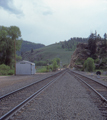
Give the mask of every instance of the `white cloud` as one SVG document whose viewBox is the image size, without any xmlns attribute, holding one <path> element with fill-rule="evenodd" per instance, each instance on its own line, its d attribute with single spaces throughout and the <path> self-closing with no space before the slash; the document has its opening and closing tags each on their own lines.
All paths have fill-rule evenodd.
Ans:
<svg viewBox="0 0 107 120">
<path fill-rule="evenodd" d="M 6 9 L 2 7 L 0 7 L 0 16 L 1 14 L 0 24 L 6 26 L 14 25 L 18 26 L 21 30 L 22 34 L 22 38 L 31 41 L 39 43 L 49 44 L 60 41 L 69 39 L 71 37 L 88 37 L 91 31 L 95 32 L 93 31 L 97 30 L 102 36 L 105 32 L 107 32 L 106 24 L 107 18 L 106 16 L 107 12 L 107 0 L 31 0 L 12 0 L 14 1 L 10 4 L 13 6 L 7 5 L 11 7 L 9 8 L 15 8 L 12 10 L 19 10 L 20 14 L 14 13 L 16 12 L 11 13 Z"/>
</svg>

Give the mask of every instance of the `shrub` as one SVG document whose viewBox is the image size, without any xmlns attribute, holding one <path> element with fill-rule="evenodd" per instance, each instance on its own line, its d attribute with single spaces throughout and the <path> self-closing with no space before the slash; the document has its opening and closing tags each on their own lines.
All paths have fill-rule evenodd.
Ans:
<svg viewBox="0 0 107 120">
<path fill-rule="evenodd" d="M 14 70 L 9 70 L 8 73 L 8 75 L 13 75 L 14 74 Z"/>
<path fill-rule="evenodd" d="M 90 58 L 86 58 L 88 59 L 84 62 L 84 68 L 87 69 L 85 70 L 90 72 L 94 71 L 95 67 L 94 60 L 93 59 L 89 57 Z"/>
<path fill-rule="evenodd" d="M 38 66 L 46 66 L 47 64 L 47 62 L 45 61 L 35 61 L 35 65 Z"/>
<path fill-rule="evenodd" d="M 59 58 L 55 58 L 55 59 L 49 62 L 48 60 L 46 61 L 40 61 L 36 62 L 35 60 L 36 66 L 45 66 L 40 69 L 36 71 L 38 72 L 43 72 L 56 71 L 58 67 L 58 64 L 60 64 L 60 59 Z M 52 63 L 52 65 L 48 65 L 47 63 L 50 63 L 48 64 Z"/>
<path fill-rule="evenodd" d="M 83 67 L 85 70 L 87 66 L 87 60 L 85 60 Z"/>
<path fill-rule="evenodd" d="M 37 72 L 41 73 L 48 72 L 47 68 L 46 67 L 42 67 L 42 68 L 37 71 Z"/>
<path fill-rule="evenodd" d="M 6 71 L 0 70 L 0 75 L 8 75 Z"/>
<path fill-rule="evenodd" d="M 58 66 L 56 60 L 54 60 L 53 63 L 52 70 L 55 71 L 57 70 Z"/>
<path fill-rule="evenodd" d="M 51 70 L 52 72 L 52 65 L 47 66 L 49 67 L 49 72 Z"/>
<path fill-rule="evenodd" d="M 14 74 L 14 70 L 10 69 L 10 67 L 4 64 L 3 64 L 1 65 L 0 66 L 0 75 L 10 75 Z"/>
<path fill-rule="evenodd" d="M 97 58 L 96 60 L 95 58 L 95 63 L 99 64 L 100 60 Z"/>
</svg>

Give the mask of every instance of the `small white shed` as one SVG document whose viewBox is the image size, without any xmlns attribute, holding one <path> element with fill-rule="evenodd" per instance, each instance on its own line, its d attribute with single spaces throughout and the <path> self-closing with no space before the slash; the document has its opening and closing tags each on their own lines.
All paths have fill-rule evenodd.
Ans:
<svg viewBox="0 0 107 120">
<path fill-rule="evenodd" d="M 28 61 L 22 60 L 24 61 L 17 62 L 16 65 L 16 75 L 31 75 L 36 73 L 35 65 L 36 64 Z"/>
</svg>

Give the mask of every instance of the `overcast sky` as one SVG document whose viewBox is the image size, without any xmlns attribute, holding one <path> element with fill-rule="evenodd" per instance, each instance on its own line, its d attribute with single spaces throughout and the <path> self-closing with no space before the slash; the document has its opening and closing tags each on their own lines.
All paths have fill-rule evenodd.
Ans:
<svg viewBox="0 0 107 120">
<path fill-rule="evenodd" d="M 22 36 L 23 39 L 29 41 L 37 43 L 42 43 L 46 45 L 52 44 L 56 42 L 67 40 L 71 38 L 72 37 L 85 37 L 85 38 L 89 36 L 91 32 L 95 32 L 95 29 L 103 38 L 104 33 L 107 33 L 107 0 L 0 0 L 0 25 L 7 26 L 7 27 L 12 26 L 17 26 L 20 28 Z"/>
</svg>

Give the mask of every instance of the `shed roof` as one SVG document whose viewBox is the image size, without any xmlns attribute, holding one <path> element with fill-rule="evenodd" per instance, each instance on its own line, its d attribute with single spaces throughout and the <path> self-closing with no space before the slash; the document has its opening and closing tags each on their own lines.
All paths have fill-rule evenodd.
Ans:
<svg viewBox="0 0 107 120">
<path fill-rule="evenodd" d="M 35 65 L 35 63 L 29 61 L 23 60 L 24 61 L 20 61 L 16 63 L 26 63 L 30 64 Z"/>
</svg>

